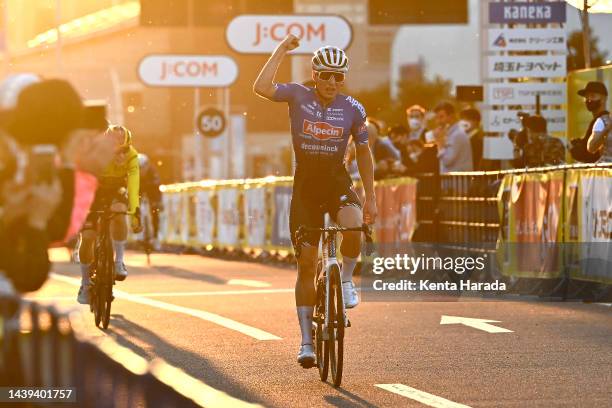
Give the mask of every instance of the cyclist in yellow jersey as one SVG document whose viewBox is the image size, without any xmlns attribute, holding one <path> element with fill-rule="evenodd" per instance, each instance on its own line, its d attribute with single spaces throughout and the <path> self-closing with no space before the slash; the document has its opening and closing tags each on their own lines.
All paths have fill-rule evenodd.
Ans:
<svg viewBox="0 0 612 408">
<path fill-rule="evenodd" d="M 110 205 L 112 211 L 122 213 L 127 212 L 130 218 L 133 231 L 137 233 L 141 228 L 138 212 L 139 202 L 139 188 L 140 180 L 138 154 L 132 145 L 132 140 L 131 132 L 123 126 L 111 125 L 105 133 L 115 141 L 115 157 L 99 178 L 99 186 L 93 203 L 85 224 L 81 232 L 81 242 L 79 252 L 81 267 L 82 280 L 77 299 L 79 303 L 89 304 L 89 288 L 90 284 L 89 271 L 92 260 L 93 261 L 97 214 L 94 212 L 103 210 L 105 205 Z M 126 216 L 118 214 L 111 220 L 111 233 L 115 255 L 115 279 L 121 281 L 127 277 L 127 271 L 123 259 L 128 230 Z M 127 198 L 124 192 L 127 187 Z"/>
</svg>

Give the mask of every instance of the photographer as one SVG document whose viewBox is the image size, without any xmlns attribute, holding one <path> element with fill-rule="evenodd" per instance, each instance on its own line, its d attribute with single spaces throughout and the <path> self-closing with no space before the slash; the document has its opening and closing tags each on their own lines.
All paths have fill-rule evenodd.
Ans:
<svg viewBox="0 0 612 408">
<path fill-rule="evenodd" d="M 23 292 L 36 290 L 45 282 L 50 266 L 46 250 L 51 242 L 64 240 L 71 231 L 77 230 L 84 216 L 79 216 L 79 206 L 89 206 L 87 194 L 93 196 L 91 189 L 95 187 L 95 177 L 90 174 L 110 160 L 99 144 L 93 150 L 91 142 L 99 132 L 100 118 L 93 119 L 89 114 L 91 110 L 84 107 L 78 94 L 67 82 L 59 80 L 38 81 L 26 86 L 19 92 L 15 106 L 4 106 L 1 123 L 4 133 L 2 137 L 2 169 L 0 195 L 3 211 L 0 229 L 0 269 L 4 270 L 18 291 Z M 82 167 L 83 171 L 76 170 L 78 156 L 89 161 Z"/>
<path fill-rule="evenodd" d="M 518 113 L 524 127 L 520 132 L 512 131 L 509 136 L 512 140 L 514 145 L 514 156 L 513 165 L 515 168 L 532 167 L 539 167 L 557 165 L 563 164 L 565 160 L 565 148 L 562 142 L 558 138 L 552 137 L 547 134 L 547 124 L 546 119 L 539 115 L 532 116 L 522 113 Z"/>
</svg>

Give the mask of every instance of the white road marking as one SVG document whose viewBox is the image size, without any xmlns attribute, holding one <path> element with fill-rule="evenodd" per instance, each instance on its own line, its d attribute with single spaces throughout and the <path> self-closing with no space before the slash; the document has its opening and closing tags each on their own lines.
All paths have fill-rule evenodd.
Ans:
<svg viewBox="0 0 612 408">
<path fill-rule="evenodd" d="M 514 331 L 507 329 L 489 324 L 490 323 L 500 322 L 500 321 L 484 319 L 470 318 L 454 316 L 450 316 L 442 315 L 440 323 L 441 325 L 454 324 L 461 324 L 490 333 L 508 333 Z"/>
<path fill-rule="evenodd" d="M 395 384 L 375 384 L 375 386 L 385 390 L 402 396 L 419 402 L 430 407 L 441 408 L 470 408 L 469 406 L 457 403 L 411 387 L 399 383 Z"/>
<path fill-rule="evenodd" d="M 246 286 L 250 287 L 261 288 L 269 287 L 272 285 L 270 283 L 261 281 L 254 280 L 238 279 L 231 279 L 225 283 L 229 285 Z"/>
<path fill-rule="evenodd" d="M 612 303 L 597 303 L 598 305 L 606 307 L 612 307 Z"/>
<path fill-rule="evenodd" d="M 294 288 L 286 288 L 284 289 L 269 289 L 247 290 L 208 291 L 178 292 L 160 292 L 138 293 L 131 293 L 131 295 L 145 297 L 187 297 L 212 296 L 235 295 L 271 294 L 284 293 L 294 293 Z M 77 298 L 74 296 L 38 296 L 34 295 L 27 298 L 29 299 L 41 301 L 56 301 L 73 300 Z"/>
<path fill-rule="evenodd" d="M 138 295 L 134 295 L 118 290 L 113 290 L 115 297 L 137 303 L 173 312 L 185 314 L 194 317 L 217 324 L 221 326 L 241 333 L 259 340 L 281 340 L 281 338 L 272 334 L 253 327 L 210 312 L 180 306 L 143 297 Z M 80 279 L 75 278 L 51 272 L 50 276 L 54 279 L 76 286 L 80 286 Z"/>
</svg>

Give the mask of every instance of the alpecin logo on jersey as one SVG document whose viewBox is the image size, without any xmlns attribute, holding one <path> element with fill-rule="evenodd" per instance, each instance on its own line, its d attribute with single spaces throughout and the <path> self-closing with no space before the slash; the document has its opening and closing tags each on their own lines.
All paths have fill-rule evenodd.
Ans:
<svg viewBox="0 0 612 408">
<path fill-rule="evenodd" d="M 343 132 L 343 127 L 335 127 L 325 122 L 313 122 L 305 119 L 303 122 L 303 133 L 311 136 L 317 139 L 322 140 L 338 139 L 342 138 Z"/>
</svg>

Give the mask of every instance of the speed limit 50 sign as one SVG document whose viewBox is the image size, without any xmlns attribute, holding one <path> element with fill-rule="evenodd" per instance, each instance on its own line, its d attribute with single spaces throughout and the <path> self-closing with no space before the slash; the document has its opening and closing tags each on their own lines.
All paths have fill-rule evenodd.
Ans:
<svg viewBox="0 0 612 408">
<path fill-rule="evenodd" d="M 196 120 L 196 125 L 199 131 L 203 136 L 213 138 L 218 136 L 224 132 L 226 125 L 226 120 L 225 116 L 223 112 L 215 108 L 207 108 L 202 111 L 198 116 Z"/>
</svg>

